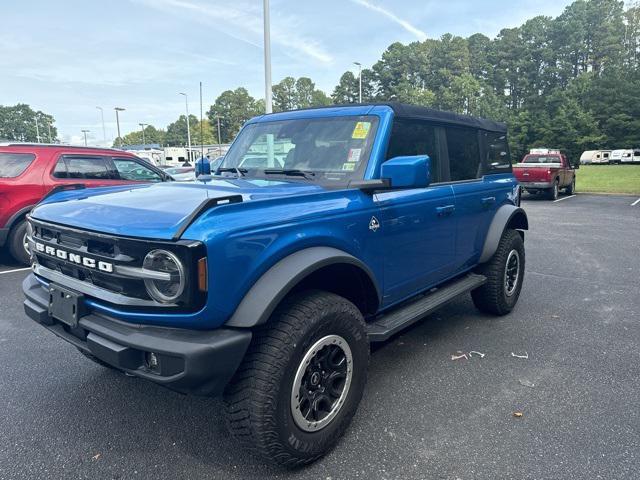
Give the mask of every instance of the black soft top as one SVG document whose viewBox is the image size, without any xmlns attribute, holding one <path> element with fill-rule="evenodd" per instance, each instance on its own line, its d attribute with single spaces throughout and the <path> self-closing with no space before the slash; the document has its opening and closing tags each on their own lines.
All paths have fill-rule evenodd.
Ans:
<svg viewBox="0 0 640 480">
<path fill-rule="evenodd" d="M 423 120 L 445 124 L 463 126 L 489 131 L 503 133 L 507 132 L 506 124 L 489 120 L 443 111 L 432 109 L 425 107 L 394 102 L 387 102 L 382 104 L 390 107 L 394 110 L 395 118 L 401 118 Z"/>
</svg>

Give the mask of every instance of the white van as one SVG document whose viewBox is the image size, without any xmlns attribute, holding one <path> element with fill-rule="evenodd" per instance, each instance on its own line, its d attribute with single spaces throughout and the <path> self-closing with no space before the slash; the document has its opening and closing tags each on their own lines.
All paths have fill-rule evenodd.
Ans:
<svg viewBox="0 0 640 480">
<path fill-rule="evenodd" d="M 594 150 L 592 151 L 586 151 L 581 155 L 580 160 L 580 164 L 608 164 L 611 155 L 611 151 L 607 150 Z"/>
</svg>

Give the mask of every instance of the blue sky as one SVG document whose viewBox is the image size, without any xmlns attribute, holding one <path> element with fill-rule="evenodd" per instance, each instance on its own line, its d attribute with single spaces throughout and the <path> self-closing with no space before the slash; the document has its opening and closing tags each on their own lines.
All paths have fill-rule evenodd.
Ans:
<svg viewBox="0 0 640 480">
<path fill-rule="evenodd" d="M 81 129 L 90 129 L 89 140 L 97 145 L 103 141 L 98 106 L 104 107 L 108 143 L 116 134 L 114 106 L 127 108 L 121 115 L 122 134 L 138 128 L 140 121 L 163 128 L 184 112 L 184 99 L 177 92 L 188 92 L 190 112 L 198 114 L 198 82 L 203 81 L 205 110 L 223 90 L 244 86 L 256 97 L 263 97 L 262 6 L 261 0 L 121 0 L 99 1 L 61 0 L 26 0 L 3 3 L 0 36 L 0 104 L 7 105 L 23 102 L 54 115 L 62 138 L 73 143 L 81 143 Z M 319 1 L 271 0 L 273 73 L 274 84 L 286 76 L 309 76 L 328 94 L 346 69 L 356 69 L 351 62 L 359 61 L 366 67 L 371 66 L 390 43 L 435 38 L 447 32 L 464 36 L 479 32 L 494 37 L 502 27 L 516 26 L 538 14 L 557 16 L 571 0 L 446 0 L 329 0 Z"/>
</svg>

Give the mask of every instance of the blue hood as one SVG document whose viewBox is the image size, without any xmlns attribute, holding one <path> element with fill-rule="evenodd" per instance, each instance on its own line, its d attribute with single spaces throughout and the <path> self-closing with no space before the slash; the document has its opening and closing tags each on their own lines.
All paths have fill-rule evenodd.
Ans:
<svg viewBox="0 0 640 480">
<path fill-rule="evenodd" d="M 314 184 L 256 179 L 249 180 L 237 179 L 226 179 L 207 182 L 143 184 L 60 192 L 46 199 L 32 211 L 31 216 L 36 219 L 83 229 L 124 236 L 160 239 L 171 239 L 188 216 L 205 200 L 233 195 L 242 195 L 243 202 L 311 193 L 323 190 L 320 186 Z"/>
</svg>

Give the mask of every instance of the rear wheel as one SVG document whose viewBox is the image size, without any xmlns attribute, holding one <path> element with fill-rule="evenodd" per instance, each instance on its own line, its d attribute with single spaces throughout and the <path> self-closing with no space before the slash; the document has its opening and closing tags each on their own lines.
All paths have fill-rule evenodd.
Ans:
<svg viewBox="0 0 640 480">
<path fill-rule="evenodd" d="M 265 459 L 291 468 L 311 463 L 328 452 L 347 428 L 359 404 L 366 380 L 369 357 L 369 344 L 362 315 L 352 303 L 334 294 L 318 291 L 309 291 L 291 297 L 278 308 L 268 323 L 257 330 L 243 363 L 224 393 L 228 429 L 239 441 Z"/>
<path fill-rule="evenodd" d="M 520 234 L 516 230 L 506 229 L 495 253 L 489 261 L 478 268 L 478 273 L 486 276 L 487 280 L 485 284 L 471 292 L 472 298 L 475 305 L 481 311 L 498 315 L 505 315 L 513 309 L 518 300 L 524 278 L 525 260 L 524 242 Z"/>
<path fill-rule="evenodd" d="M 30 261 L 30 254 L 27 239 L 27 227 L 26 220 L 22 220 L 16 225 L 12 229 L 9 235 L 8 244 L 9 251 L 13 258 L 22 264 L 29 265 Z"/>
<path fill-rule="evenodd" d="M 553 184 L 553 185 L 548 191 L 548 195 L 550 200 L 557 200 L 559 195 L 559 187 L 558 180 L 556 179 Z"/>
</svg>

